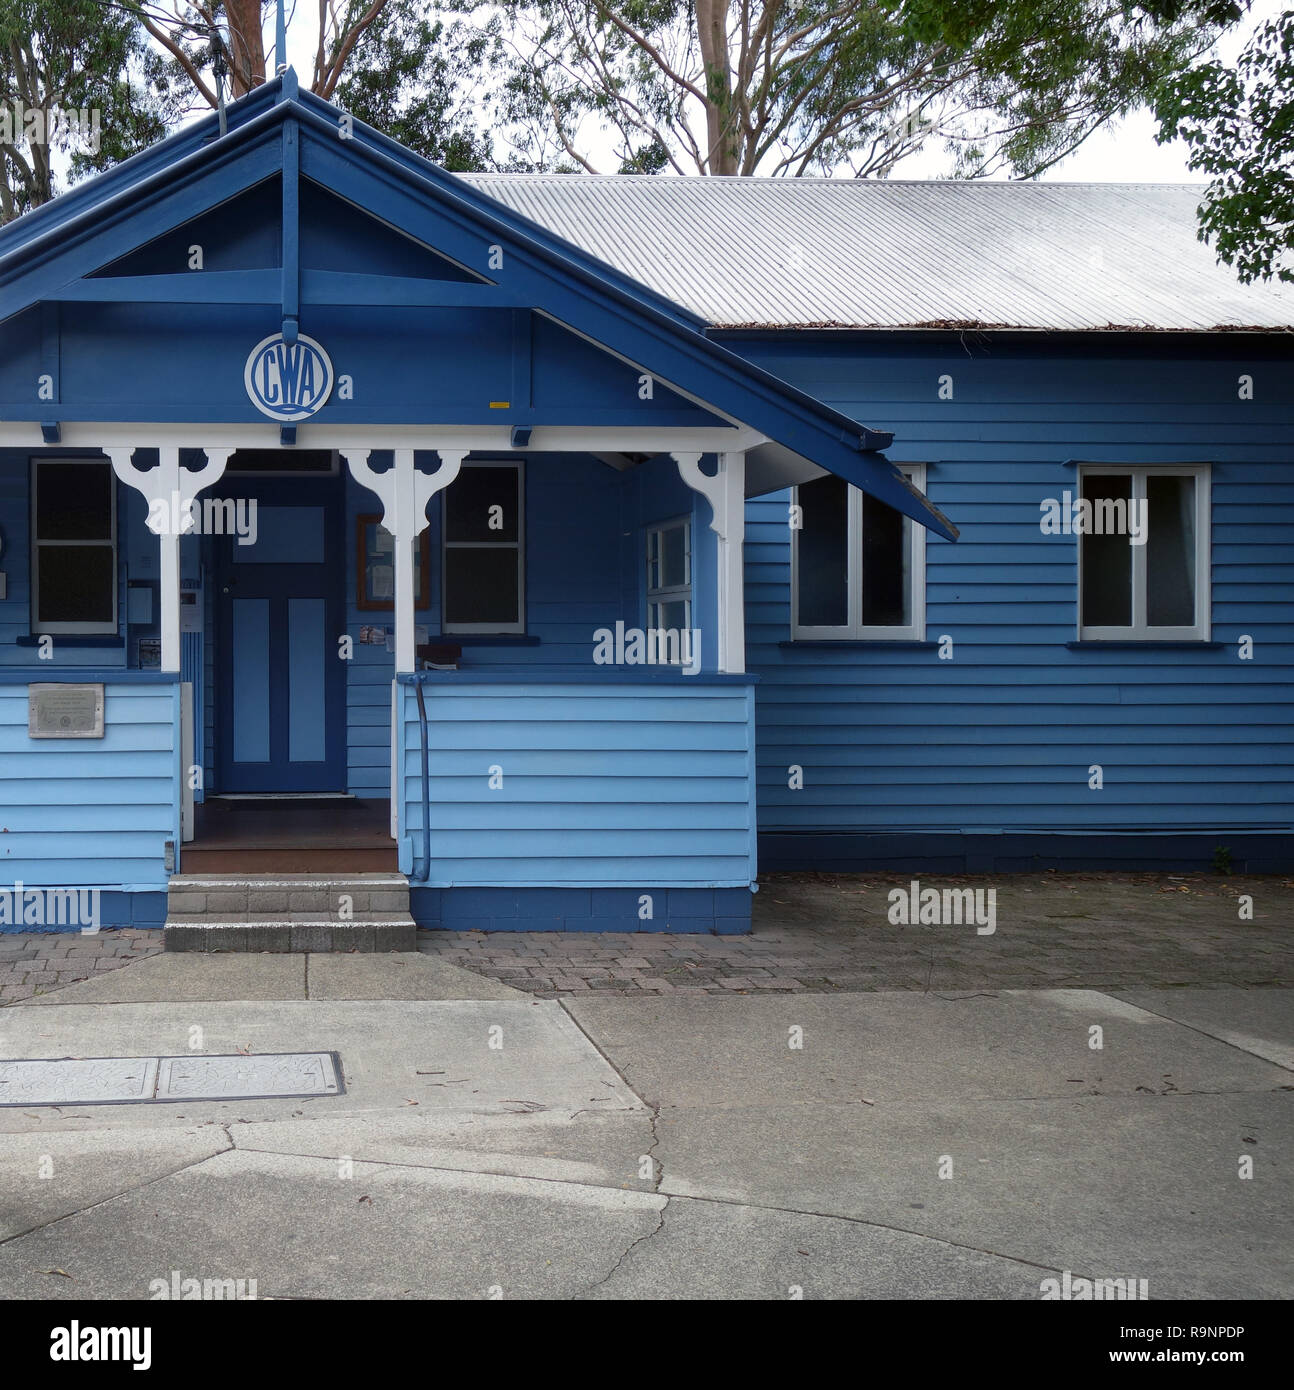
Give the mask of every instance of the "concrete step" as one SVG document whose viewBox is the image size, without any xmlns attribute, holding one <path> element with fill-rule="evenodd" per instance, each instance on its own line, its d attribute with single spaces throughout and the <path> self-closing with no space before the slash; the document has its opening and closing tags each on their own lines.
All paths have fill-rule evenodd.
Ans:
<svg viewBox="0 0 1294 1390">
<path fill-rule="evenodd" d="M 212 918 L 224 921 L 264 922 L 333 921 L 341 923 L 385 918 L 402 918 L 409 913 L 409 884 L 404 874 L 353 872 L 329 874 L 187 874 L 171 876 L 168 888 L 168 923 Z"/>
<path fill-rule="evenodd" d="M 362 952 L 415 951 L 417 927 L 410 915 L 398 914 L 347 921 L 318 917 L 301 920 L 208 917 L 168 918 L 164 927 L 163 949 L 169 952 L 263 952 L 286 953 L 355 951 Z"/>
</svg>

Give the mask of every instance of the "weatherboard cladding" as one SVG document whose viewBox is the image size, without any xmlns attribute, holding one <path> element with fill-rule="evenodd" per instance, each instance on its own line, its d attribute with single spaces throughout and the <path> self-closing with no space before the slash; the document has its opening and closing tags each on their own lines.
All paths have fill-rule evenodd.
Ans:
<svg viewBox="0 0 1294 1390">
<path fill-rule="evenodd" d="M 1181 185 L 482 174 L 461 176 L 466 182 L 693 311 L 715 326 L 890 327 L 976 326 L 1072 331 L 1118 328 L 1188 330 L 1249 326 L 1284 330 L 1294 323 L 1294 287 L 1243 286 L 1197 237 L 1197 211 L 1204 185 Z M 890 419 L 868 416 L 878 428 L 892 428 Z"/>
<path fill-rule="evenodd" d="M 972 359 L 957 349 L 902 350 L 764 342 L 748 345 L 764 362 L 839 405 L 895 424 L 895 461 L 928 463 L 926 490 L 962 527 L 957 544 L 927 539 L 927 646 L 794 646 L 790 635 L 790 552 L 785 494 L 749 502 L 746 553 L 747 667 L 756 674 L 760 831 L 1216 830 L 1294 828 L 1294 371 L 1288 361 L 1164 360 L 1148 353 L 1047 359 L 1037 354 Z M 1123 463 L 1212 463 L 1212 645 L 1074 649 L 1077 612 L 1076 539 L 1040 534 L 1040 501 L 1076 487 L 1075 458 Z M 936 400 L 936 379 L 946 373 L 955 383 L 952 401 Z M 1255 400 L 1239 399 L 1239 373 L 1255 375 Z M 940 661 L 935 642 L 952 637 L 954 659 Z M 1087 787 L 1092 764 L 1104 769 L 1104 790 Z M 1253 637 L 1254 659 L 1239 660 L 1239 637 Z M 788 789 L 790 766 L 803 767 L 804 789 Z"/>
<path fill-rule="evenodd" d="M 493 680 L 464 672 L 431 677 L 426 686 L 430 777 L 431 883 L 442 885 L 740 886 L 752 880 L 754 843 L 752 685 L 738 681 L 698 677 L 606 683 L 584 668 L 559 679 L 498 673 Z M 421 854 L 423 821 L 419 714 L 413 686 L 401 683 L 402 832 Z M 486 774 L 498 770 L 495 786 Z"/>
<path fill-rule="evenodd" d="M 166 886 L 164 843 L 178 840 L 178 682 L 132 673 L 62 670 L 59 677 L 105 682 L 104 739 L 33 740 L 28 737 L 28 691 L 25 682 L 0 681 L 0 882 L 162 890 Z"/>
</svg>

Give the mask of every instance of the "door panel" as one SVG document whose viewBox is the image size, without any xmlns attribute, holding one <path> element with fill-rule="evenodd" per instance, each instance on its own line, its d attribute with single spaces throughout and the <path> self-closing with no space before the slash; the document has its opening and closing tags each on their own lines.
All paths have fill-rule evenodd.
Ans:
<svg viewBox="0 0 1294 1390">
<path fill-rule="evenodd" d="M 256 545 L 240 545 L 235 537 L 216 538 L 218 647 L 217 792 L 285 792 L 345 790 L 345 678 L 334 640 L 344 629 L 343 587 L 346 573 L 340 546 L 339 509 L 331 503 L 274 501 L 257 504 Z"/>
</svg>

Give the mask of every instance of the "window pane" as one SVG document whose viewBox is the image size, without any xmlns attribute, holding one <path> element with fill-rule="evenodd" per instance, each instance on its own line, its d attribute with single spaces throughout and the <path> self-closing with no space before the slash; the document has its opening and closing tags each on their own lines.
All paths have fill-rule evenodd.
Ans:
<svg viewBox="0 0 1294 1390">
<path fill-rule="evenodd" d="M 864 625 L 903 626 L 911 622 L 910 569 L 908 558 L 910 524 L 900 512 L 870 496 L 863 499 L 863 532 L 862 555 L 863 573 L 862 608 Z"/>
<path fill-rule="evenodd" d="M 1149 538 L 1147 542 L 1147 622 L 1153 626 L 1193 626 L 1195 622 L 1195 481 L 1193 477 L 1156 476 L 1152 474 L 1147 477 L 1147 493 Z"/>
<path fill-rule="evenodd" d="M 687 526 L 676 526 L 660 532 L 660 558 L 658 587 L 666 588 L 682 586 L 688 584 L 687 557 Z"/>
<path fill-rule="evenodd" d="M 649 621 L 652 628 L 681 631 L 689 627 L 687 600 L 677 600 L 663 603 L 654 603 L 650 606 L 651 612 Z"/>
<path fill-rule="evenodd" d="M 108 545 L 41 545 L 37 551 L 37 573 L 39 589 L 39 623 L 110 623 L 113 618 L 113 591 L 115 580 L 112 546 Z"/>
<path fill-rule="evenodd" d="M 519 471 L 513 467 L 485 467 L 465 465 L 458 476 L 445 492 L 445 539 L 449 541 L 514 541 L 518 539 L 519 501 Z"/>
<path fill-rule="evenodd" d="M 445 557 L 444 621 L 449 624 L 478 625 L 515 624 L 519 622 L 518 549 L 500 546 L 484 548 L 446 549 Z"/>
<path fill-rule="evenodd" d="M 848 620 L 848 485 L 841 479 L 830 476 L 799 486 L 797 498 L 801 511 L 802 528 L 796 535 L 798 550 L 798 623 L 802 626 L 845 626 Z"/>
<path fill-rule="evenodd" d="M 38 538 L 53 540 L 110 540 L 112 533 L 112 469 L 109 463 L 45 463 L 37 463 L 36 529 Z"/>
<path fill-rule="evenodd" d="M 1131 595 L 1131 546 L 1127 535 L 1100 535 L 1082 534 L 1081 539 L 1083 576 L 1081 602 L 1081 623 L 1086 626 L 1130 626 L 1132 622 Z M 1094 503 L 1094 514 L 1100 510 L 1095 504 L 1103 500 L 1123 499 L 1125 516 L 1131 499 L 1132 479 L 1127 475 L 1102 475 L 1088 474 L 1083 477 L 1082 497 Z"/>
</svg>

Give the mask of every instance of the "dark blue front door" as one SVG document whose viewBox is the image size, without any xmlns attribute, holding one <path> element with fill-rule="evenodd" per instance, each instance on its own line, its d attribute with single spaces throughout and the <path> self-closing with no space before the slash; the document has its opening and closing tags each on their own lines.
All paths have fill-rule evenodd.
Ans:
<svg viewBox="0 0 1294 1390">
<path fill-rule="evenodd" d="M 346 559 L 339 532 L 339 495 L 335 483 L 313 480 L 290 491 L 264 487 L 256 500 L 256 543 L 247 545 L 232 537 L 217 537 L 217 758 L 218 792 L 327 792 L 345 790 L 345 679 L 337 640 L 344 631 L 343 592 Z"/>
</svg>

